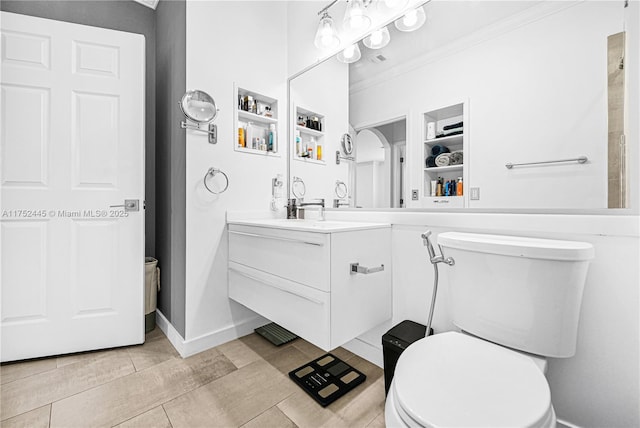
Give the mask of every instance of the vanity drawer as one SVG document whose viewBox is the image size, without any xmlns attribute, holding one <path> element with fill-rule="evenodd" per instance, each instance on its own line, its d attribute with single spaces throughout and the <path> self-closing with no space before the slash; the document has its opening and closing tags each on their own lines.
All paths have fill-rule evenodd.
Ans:
<svg viewBox="0 0 640 428">
<path fill-rule="evenodd" d="M 229 297 L 265 317 L 324 349 L 330 349 L 330 294 L 259 271 L 234 262 L 229 262 Z"/>
<path fill-rule="evenodd" d="M 237 225 L 229 225 L 229 261 L 234 262 L 305 285 L 324 291 L 330 291 L 330 239 L 329 234 L 315 233 L 249 226 Z"/>
</svg>

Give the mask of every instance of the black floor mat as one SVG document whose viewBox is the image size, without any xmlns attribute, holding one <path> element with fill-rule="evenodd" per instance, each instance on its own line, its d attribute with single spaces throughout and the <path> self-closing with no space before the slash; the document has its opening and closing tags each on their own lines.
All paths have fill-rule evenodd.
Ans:
<svg viewBox="0 0 640 428">
<path fill-rule="evenodd" d="M 327 406 L 366 380 L 366 376 L 338 358 L 331 354 L 326 354 L 290 372 L 289 377 L 323 407 Z"/>
<path fill-rule="evenodd" d="M 266 339 L 274 345 L 279 346 L 287 343 L 299 337 L 275 323 L 271 323 L 255 329 L 254 331 Z"/>
</svg>

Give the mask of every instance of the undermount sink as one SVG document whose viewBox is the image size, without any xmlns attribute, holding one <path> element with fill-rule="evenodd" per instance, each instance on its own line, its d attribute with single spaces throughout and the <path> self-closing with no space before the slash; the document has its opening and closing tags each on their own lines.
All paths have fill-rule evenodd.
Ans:
<svg viewBox="0 0 640 428">
<path fill-rule="evenodd" d="M 232 223 L 258 226 L 262 226 L 293 230 L 310 231 L 314 231 L 322 233 L 328 233 L 344 231 L 359 230 L 375 228 L 383 226 L 388 226 L 388 224 L 361 222 L 333 221 L 328 220 L 306 219 L 251 219 L 253 220 L 235 221 Z"/>
</svg>

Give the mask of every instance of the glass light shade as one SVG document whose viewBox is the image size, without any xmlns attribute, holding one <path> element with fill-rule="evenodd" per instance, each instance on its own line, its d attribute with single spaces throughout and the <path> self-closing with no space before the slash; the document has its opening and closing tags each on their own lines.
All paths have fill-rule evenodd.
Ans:
<svg viewBox="0 0 640 428">
<path fill-rule="evenodd" d="M 325 12 L 322 16 L 315 36 L 314 43 L 317 48 L 324 49 L 328 49 L 337 47 L 339 45 L 340 41 L 337 35 L 337 32 L 334 26 L 333 19 Z"/>
<path fill-rule="evenodd" d="M 361 58 L 361 52 L 358 43 L 353 44 L 347 47 L 342 51 L 337 54 L 337 59 L 344 63 L 353 63 L 357 61 Z"/>
<path fill-rule="evenodd" d="M 367 14 L 362 0 L 350 0 L 348 3 L 343 22 L 344 27 L 347 31 L 358 30 L 365 30 L 371 25 L 371 19 Z"/>
<path fill-rule="evenodd" d="M 399 9 L 403 7 L 407 4 L 408 0 L 378 0 L 377 4 L 378 8 L 378 10 L 385 11 L 383 12 Z"/>
<path fill-rule="evenodd" d="M 408 32 L 414 31 L 418 29 L 423 26 L 426 21 L 426 15 L 423 7 L 419 7 L 406 13 L 404 16 L 395 21 L 395 26 L 399 31 Z"/>
<path fill-rule="evenodd" d="M 365 46 L 371 49 L 380 49 L 386 46 L 390 41 L 390 35 L 388 29 L 384 27 L 374 31 L 366 37 L 363 41 Z"/>
</svg>

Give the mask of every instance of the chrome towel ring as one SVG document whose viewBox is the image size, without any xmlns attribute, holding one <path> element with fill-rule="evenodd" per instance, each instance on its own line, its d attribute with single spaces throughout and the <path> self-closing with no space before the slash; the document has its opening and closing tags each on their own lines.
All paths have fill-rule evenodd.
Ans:
<svg viewBox="0 0 640 428">
<path fill-rule="evenodd" d="M 220 194 L 224 192 L 228 189 L 229 183 L 229 179 L 227 175 L 221 170 L 213 167 L 210 167 L 205 175 L 203 179 L 204 186 L 210 193 L 215 194 Z M 213 178 L 218 173 L 222 174 L 225 180 L 225 184 L 223 189 L 221 191 L 217 192 L 211 189 L 207 183 L 208 178 Z"/>
<path fill-rule="evenodd" d="M 304 182 L 300 177 L 294 176 L 292 180 L 292 192 L 296 199 L 301 199 L 305 196 L 306 192 L 306 186 Z"/>
</svg>

